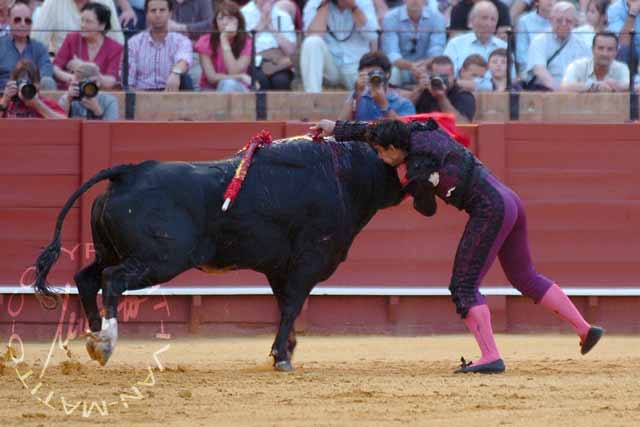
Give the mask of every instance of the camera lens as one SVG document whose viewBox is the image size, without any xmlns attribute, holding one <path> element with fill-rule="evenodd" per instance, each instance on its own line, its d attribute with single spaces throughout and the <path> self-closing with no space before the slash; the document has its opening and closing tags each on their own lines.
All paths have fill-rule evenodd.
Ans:
<svg viewBox="0 0 640 427">
<path fill-rule="evenodd" d="M 19 83 L 19 91 L 21 95 L 21 97 L 25 100 L 31 100 L 35 98 L 37 91 L 36 87 L 32 83 L 27 81 L 24 81 Z"/>
<path fill-rule="evenodd" d="M 87 82 L 82 82 L 79 86 L 79 90 L 81 98 L 82 97 L 91 98 L 96 97 L 99 91 L 98 87 L 96 83 L 92 81 L 85 81 Z"/>
</svg>

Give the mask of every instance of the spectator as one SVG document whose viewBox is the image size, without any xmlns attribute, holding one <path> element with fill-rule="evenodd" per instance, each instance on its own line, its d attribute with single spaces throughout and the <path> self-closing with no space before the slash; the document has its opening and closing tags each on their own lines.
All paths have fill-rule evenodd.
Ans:
<svg viewBox="0 0 640 427">
<path fill-rule="evenodd" d="M 507 49 L 502 48 L 498 48 L 489 55 L 488 68 L 489 66 L 489 78 L 483 78 L 480 83 L 476 82 L 476 91 L 488 91 L 503 92 L 508 90 L 507 83 Z M 511 91 L 521 91 L 522 87 L 520 83 L 516 81 L 511 81 Z"/>
<path fill-rule="evenodd" d="M 359 73 L 353 94 L 348 97 L 340 115 L 340 120 L 362 120 L 366 121 L 387 118 L 393 119 L 399 116 L 415 114 L 415 107 L 409 100 L 398 95 L 394 90 L 389 88 L 388 82 L 391 72 L 391 64 L 387 56 L 381 50 L 365 54 L 360 60 L 358 68 Z"/>
<path fill-rule="evenodd" d="M 551 15 L 552 33 L 540 34 L 533 38 L 529 51 L 527 70 L 530 79 L 527 84 L 526 89 L 531 90 L 557 90 L 561 82 L 568 65 L 576 59 L 590 56 L 589 48 L 577 37 L 571 31 L 575 24 L 577 13 L 574 5 L 566 1 L 559 1 L 552 8 Z"/>
<path fill-rule="evenodd" d="M 99 88 L 99 81 L 100 71 L 96 64 L 87 62 L 78 64 L 74 70 L 73 79 L 69 86 L 67 93 L 62 96 L 59 101 L 60 105 L 67 113 L 69 118 L 78 118 L 98 120 L 116 120 L 119 118 L 118 109 L 118 102 L 114 95 L 100 91 L 96 96 L 81 96 L 80 89 L 80 85 L 89 82 L 95 83 Z"/>
<path fill-rule="evenodd" d="M 511 28 L 511 21 L 508 7 L 500 0 L 461 0 L 456 4 L 454 5 L 451 11 L 451 17 L 449 29 L 455 32 L 466 32 L 473 28 L 471 20 L 471 12 L 479 1 L 488 1 L 492 3 L 496 9 L 497 19 L 497 33 L 500 34 Z M 496 31 L 494 28 L 494 34 Z"/>
<path fill-rule="evenodd" d="M 577 92 L 606 92 L 627 91 L 629 87 L 629 70 L 627 65 L 615 60 L 618 48 L 618 37 L 612 32 L 598 32 L 592 40 L 592 57 L 577 59 L 568 66 L 562 82 L 562 90 Z"/>
<path fill-rule="evenodd" d="M 54 54 L 60 49 L 67 35 L 67 31 L 80 31 L 81 27 L 81 10 L 90 0 L 45 0 L 36 17 L 33 23 L 31 38 L 39 41 L 47 47 L 48 51 Z M 111 30 L 107 35 L 120 44 L 124 44 L 124 38 L 113 1 L 114 0 L 94 0 L 94 2 L 100 3 L 109 8 L 111 15 Z"/>
<path fill-rule="evenodd" d="M 516 61 L 519 73 L 524 74 L 526 70 L 528 57 L 529 46 L 532 39 L 539 34 L 546 33 L 551 31 L 551 23 L 549 20 L 551 10 L 556 0 L 535 0 L 535 9 L 522 15 L 519 19 L 516 26 Z"/>
<path fill-rule="evenodd" d="M 483 84 L 483 79 L 489 81 L 488 66 L 487 62 L 480 54 L 472 54 L 465 59 L 459 73 L 459 77 L 457 83 L 460 87 L 468 91 L 473 91 Z"/>
<path fill-rule="evenodd" d="M 409 97 L 415 104 L 417 113 L 427 113 L 437 111 L 454 114 L 458 123 L 467 123 L 473 120 L 476 108 L 473 94 L 459 87 L 456 82 L 453 62 L 449 57 L 444 55 L 433 58 L 427 67 L 427 73 L 423 74 L 418 84 Z"/>
<path fill-rule="evenodd" d="M 391 83 L 397 86 L 402 86 L 408 84 L 415 84 L 419 78 L 420 70 L 424 68 L 426 59 L 442 54 L 446 40 L 446 32 L 444 18 L 441 14 L 426 6 L 426 0 L 406 0 L 406 4 L 388 12 L 383 21 L 382 49 L 389 58 L 393 65 Z"/>
<path fill-rule="evenodd" d="M 69 33 L 55 57 L 54 62 L 54 74 L 59 83 L 59 89 L 66 89 L 72 80 L 75 67 L 83 61 L 89 61 L 95 63 L 99 68 L 100 73 L 99 78 L 100 86 L 105 89 L 113 89 L 118 83 L 123 50 L 123 46 L 106 35 L 110 29 L 111 13 L 109 9 L 100 3 L 87 3 L 83 8 L 81 14 L 81 33 Z"/>
<path fill-rule="evenodd" d="M 251 77 L 247 74 L 251 59 L 251 40 L 246 31 L 244 18 L 237 5 L 229 1 L 225 1 L 217 8 L 213 22 L 213 34 L 202 36 L 196 44 L 195 49 L 198 52 L 203 73 L 200 82 L 201 89 L 216 90 L 222 92 L 248 92 L 251 84 Z"/>
<path fill-rule="evenodd" d="M 357 69 L 359 59 L 370 50 L 370 42 L 377 40 L 377 31 L 379 27 L 372 2 L 368 0 L 308 0 L 304 8 L 303 16 L 304 26 L 307 35 L 302 45 L 300 59 L 302 78 L 305 92 L 322 92 L 323 77 L 331 84 L 341 84 L 349 90 L 353 89 L 358 73 Z"/>
<path fill-rule="evenodd" d="M 586 23 L 579 27 L 573 29 L 574 33 L 580 38 L 581 38 L 585 45 L 592 46 L 595 34 L 599 32 L 606 31 L 608 26 L 607 10 L 611 1 L 607 0 L 589 0 L 587 7 L 586 18 Z"/>
<path fill-rule="evenodd" d="M 635 53 L 634 64 L 629 65 L 635 69 L 640 53 L 640 19 L 637 18 L 640 13 L 640 0 L 616 0 L 611 3 L 607 10 L 609 29 L 617 34 L 619 38 L 620 48 L 618 59 L 623 60 L 630 63 L 630 45 L 631 33 L 635 31 L 635 41 L 634 39 Z"/>
<path fill-rule="evenodd" d="M 117 11 L 119 14 L 119 21 L 122 25 L 122 29 L 129 32 L 125 35 L 129 38 L 138 32 L 146 30 L 146 18 L 144 8 L 145 0 L 114 0 L 118 6 Z"/>
<path fill-rule="evenodd" d="M 39 94 L 40 82 L 40 74 L 38 68 L 29 59 L 20 59 L 11 73 L 10 79 L 6 84 L 0 103 L 0 113 L 3 118 L 43 118 L 62 119 L 66 118 L 63 110 L 56 102 L 50 99 L 43 97 Z M 33 97 L 27 96 L 29 84 L 35 91 Z"/>
<path fill-rule="evenodd" d="M 246 4 L 241 10 L 246 22 L 247 31 L 256 30 L 255 47 L 256 51 L 255 64 L 255 76 L 262 90 L 290 90 L 293 77 L 293 64 L 291 57 L 295 54 L 297 41 L 294 22 L 289 14 L 278 7 L 274 0 L 253 0 Z"/>
<path fill-rule="evenodd" d="M 172 18 L 169 22 L 169 31 L 181 32 L 189 37 L 194 45 L 203 34 L 211 32 L 212 28 L 213 13 L 211 0 L 171 0 L 173 7 Z M 194 85 L 195 90 L 199 90 L 199 83 L 202 74 L 202 70 L 198 53 L 193 51 L 192 63 L 189 69 L 189 75 Z"/>
<path fill-rule="evenodd" d="M 0 38 L 0 90 L 4 89 L 6 83 L 9 78 L 11 72 L 16 66 L 21 59 L 27 59 L 33 62 L 42 76 L 42 89 L 49 90 L 55 89 L 55 82 L 53 79 L 53 67 L 50 61 L 47 49 L 40 43 L 29 38 L 32 22 L 32 11 L 25 3 L 15 3 L 11 9 L 9 14 L 10 22 L 10 34 Z"/>
<path fill-rule="evenodd" d="M 472 54 L 479 54 L 486 60 L 491 52 L 498 48 L 506 48 L 508 44 L 494 35 L 498 18 L 498 12 L 494 4 L 488 1 L 480 1 L 475 3 L 469 15 L 469 19 L 473 32 L 460 35 L 450 39 L 445 48 L 444 55 L 450 57 L 454 65 L 454 73 L 458 73 L 465 59 Z"/>
<path fill-rule="evenodd" d="M 191 41 L 184 35 L 174 32 L 169 32 L 168 25 L 172 6 L 170 0 L 145 0 L 146 23 L 150 26 L 147 30 L 136 35 L 129 40 L 129 51 L 128 60 L 129 64 L 128 83 L 132 88 L 139 90 L 163 90 L 168 91 L 191 90 L 193 85 L 187 73 L 192 61 L 192 50 Z"/>
<path fill-rule="evenodd" d="M 0 37 L 8 34 L 10 30 L 9 20 L 10 10 L 15 0 L 0 0 Z"/>
</svg>

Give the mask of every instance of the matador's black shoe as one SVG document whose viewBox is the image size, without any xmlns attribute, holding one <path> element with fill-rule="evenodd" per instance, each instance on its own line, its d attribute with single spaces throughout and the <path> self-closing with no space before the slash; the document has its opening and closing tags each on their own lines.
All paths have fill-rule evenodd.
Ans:
<svg viewBox="0 0 640 427">
<path fill-rule="evenodd" d="M 592 326 L 589 330 L 585 338 L 581 343 L 581 354 L 584 355 L 588 353 L 599 341 L 605 332 L 603 328 L 596 326 Z"/>
<path fill-rule="evenodd" d="M 468 362 L 461 356 L 461 366 L 453 373 L 471 373 L 492 374 L 496 374 L 505 372 L 506 368 L 504 363 L 502 359 L 499 359 L 490 363 L 479 365 L 473 365 L 473 362 Z"/>
</svg>

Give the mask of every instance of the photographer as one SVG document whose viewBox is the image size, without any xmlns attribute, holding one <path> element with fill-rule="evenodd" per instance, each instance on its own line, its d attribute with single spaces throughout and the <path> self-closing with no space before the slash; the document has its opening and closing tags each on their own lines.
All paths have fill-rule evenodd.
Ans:
<svg viewBox="0 0 640 427">
<path fill-rule="evenodd" d="M 119 117 L 117 100 L 112 94 L 100 92 L 97 82 L 100 74 L 99 68 L 94 63 L 80 63 L 76 68 L 67 93 L 62 96 L 59 101 L 63 109 L 67 111 L 68 117 L 99 120 L 117 120 Z"/>
<path fill-rule="evenodd" d="M 358 77 L 353 94 L 348 97 L 339 116 L 341 120 L 360 120 L 367 121 L 382 118 L 394 118 L 404 115 L 415 114 L 415 108 L 409 100 L 400 96 L 393 90 L 388 88 L 388 82 L 391 72 L 391 64 L 387 56 L 379 50 L 365 54 L 361 57 L 358 67 Z"/>
<path fill-rule="evenodd" d="M 4 118 L 43 118 L 62 119 L 66 118 L 63 110 L 55 101 L 43 97 L 39 95 L 40 73 L 36 66 L 29 60 L 23 59 L 18 62 L 10 75 L 10 79 L 6 84 L 2 98 L 0 100 L 0 116 Z"/>
<path fill-rule="evenodd" d="M 437 56 L 432 59 L 427 66 L 427 72 L 422 75 L 419 83 L 409 96 L 410 100 L 415 104 L 417 113 L 427 113 L 436 111 L 456 114 L 455 115 L 457 123 L 467 123 L 472 121 L 476 111 L 475 99 L 473 94 L 459 87 L 454 76 L 454 66 L 452 60 L 446 56 Z"/>
</svg>

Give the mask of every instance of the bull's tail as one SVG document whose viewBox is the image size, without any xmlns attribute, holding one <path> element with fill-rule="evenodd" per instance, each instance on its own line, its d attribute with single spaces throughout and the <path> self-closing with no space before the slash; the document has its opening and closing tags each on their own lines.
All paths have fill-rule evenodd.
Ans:
<svg viewBox="0 0 640 427">
<path fill-rule="evenodd" d="M 61 232 L 64 220 L 68 212 L 79 197 L 91 187 L 102 180 L 115 178 L 131 169 L 134 165 L 120 165 L 112 168 L 104 169 L 81 185 L 71 196 L 63 207 L 58 217 L 52 242 L 47 246 L 37 259 L 35 265 L 35 280 L 33 285 L 36 296 L 39 300 L 42 306 L 47 309 L 56 309 L 59 303 L 59 297 L 54 291 L 50 289 L 46 279 L 52 267 L 59 257 L 61 249 Z"/>
</svg>

